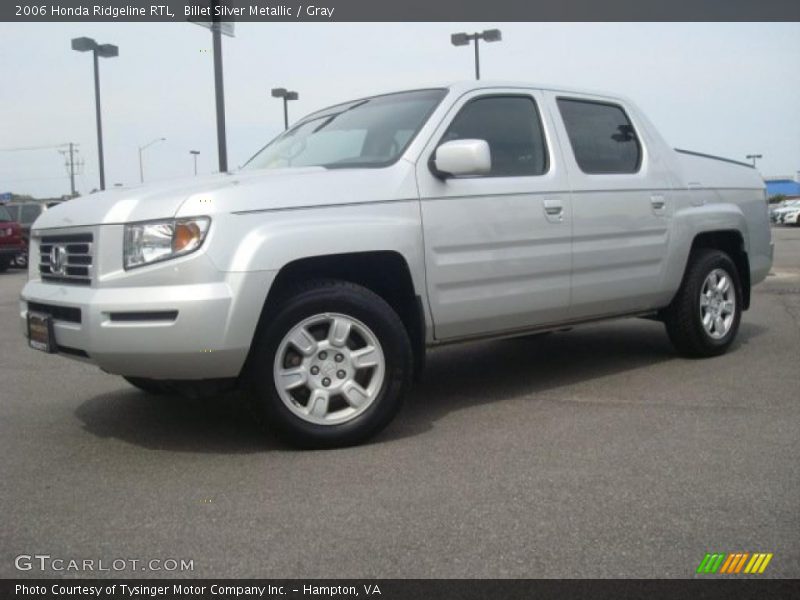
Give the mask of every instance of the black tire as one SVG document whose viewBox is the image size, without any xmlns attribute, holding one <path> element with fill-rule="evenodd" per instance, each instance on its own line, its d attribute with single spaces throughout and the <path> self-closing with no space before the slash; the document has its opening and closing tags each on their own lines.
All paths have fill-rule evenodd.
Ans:
<svg viewBox="0 0 800 600">
<path fill-rule="evenodd" d="M 680 354 L 694 358 L 717 356 L 726 352 L 736 337 L 741 319 L 743 300 L 740 278 L 736 266 L 727 254 L 718 250 L 701 248 L 694 251 L 690 256 L 682 284 L 671 304 L 664 313 L 664 321 L 668 335 L 673 345 Z M 716 269 L 721 269 L 732 280 L 735 302 L 732 321 L 725 335 L 716 340 L 703 326 L 701 314 L 700 299 L 702 287 L 706 279 Z"/>
<path fill-rule="evenodd" d="M 123 377 L 128 383 L 142 391 L 152 395 L 163 395 L 169 393 L 166 384 L 157 380 L 135 377 Z"/>
<path fill-rule="evenodd" d="M 245 372 L 245 377 L 254 414 L 262 426 L 276 432 L 282 439 L 291 445 L 304 448 L 329 448 L 358 444 L 375 435 L 388 425 L 400 408 L 413 374 L 413 358 L 409 336 L 400 318 L 387 302 L 371 291 L 353 283 L 337 280 L 320 280 L 307 283 L 286 294 L 273 311 L 265 318 L 256 334 Z M 380 344 L 385 361 L 383 382 L 373 401 L 364 411 L 348 421 L 337 424 L 318 424 L 302 419 L 288 408 L 277 391 L 273 373 L 275 356 L 283 339 L 293 328 L 304 320 L 325 313 L 339 313 L 358 320 L 369 328 Z"/>
<path fill-rule="evenodd" d="M 25 252 L 20 254 L 15 257 L 14 262 L 15 266 L 22 269 L 27 268 L 28 265 L 27 252 L 26 250 Z"/>
<path fill-rule="evenodd" d="M 0 272 L 5 272 L 8 268 L 10 264 L 10 259 L 4 257 L 0 257 Z"/>
</svg>

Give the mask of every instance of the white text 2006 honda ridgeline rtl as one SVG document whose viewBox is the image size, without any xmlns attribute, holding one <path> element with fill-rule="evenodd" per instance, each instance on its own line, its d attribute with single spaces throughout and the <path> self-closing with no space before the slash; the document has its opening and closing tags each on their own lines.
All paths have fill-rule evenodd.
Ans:
<svg viewBox="0 0 800 600">
<path fill-rule="evenodd" d="M 643 114 L 626 100 L 611 96 L 520 84 L 469 83 L 376 96 L 334 106 L 308 116 L 265 147 L 237 172 L 92 195 L 68 202 L 44 213 L 34 225 L 29 280 L 22 293 L 20 319 L 32 347 L 91 362 L 148 392 L 214 390 L 225 384 L 245 383 L 257 414 L 293 443 L 309 446 L 349 445 L 365 439 L 390 423 L 429 346 L 490 336 L 515 336 L 619 316 L 652 316 L 661 319 L 678 352 L 707 357 L 723 353 L 734 340 L 753 285 L 764 279 L 773 259 L 763 181 L 751 166 L 669 147 Z"/>
</svg>

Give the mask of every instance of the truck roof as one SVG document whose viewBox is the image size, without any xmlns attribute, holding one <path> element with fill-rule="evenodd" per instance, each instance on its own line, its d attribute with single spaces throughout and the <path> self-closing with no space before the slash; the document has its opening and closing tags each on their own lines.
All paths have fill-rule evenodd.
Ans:
<svg viewBox="0 0 800 600">
<path fill-rule="evenodd" d="M 455 91 L 461 91 L 466 92 L 474 90 L 495 88 L 499 87 L 508 88 L 516 88 L 535 89 L 559 92 L 581 94 L 619 99 L 625 99 L 618 94 L 613 94 L 600 90 L 584 89 L 558 85 L 530 82 L 499 80 L 482 80 L 478 81 L 462 80 L 446 83 L 442 87 Z"/>
<path fill-rule="evenodd" d="M 337 107 L 346 105 L 377 97 L 406 92 L 439 89 L 445 89 L 457 94 L 461 94 L 482 89 L 511 88 L 545 90 L 559 93 L 588 95 L 611 101 L 620 102 L 630 105 L 633 103 L 627 98 L 618 94 L 611 94 L 603 91 L 573 88 L 547 84 L 516 81 L 490 80 L 461 80 L 446 83 L 426 85 L 414 88 L 395 89 L 350 99 L 327 106 L 307 114 L 300 121 Z"/>
</svg>

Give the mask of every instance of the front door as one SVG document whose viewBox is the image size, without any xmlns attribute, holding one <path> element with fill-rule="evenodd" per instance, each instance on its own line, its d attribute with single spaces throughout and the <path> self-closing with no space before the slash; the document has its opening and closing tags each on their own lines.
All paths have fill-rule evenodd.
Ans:
<svg viewBox="0 0 800 600">
<path fill-rule="evenodd" d="M 519 330 L 564 319 L 569 311 L 571 255 L 571 207 L 565 171 L 550 118 L 541 108 L 542 99 L 539 91 L 514 89 L 483 90 L 467 93 L 452 108 L 423 153 L 417 167 L 425 245 L 427 286 L 436 339 L 443 340 Z M 433 175 L 427 162 L 439 144 L 456 139 L 482 139 L 489 143 L 493 167 L 488 175 L 440 179 Z"/>
</svg>

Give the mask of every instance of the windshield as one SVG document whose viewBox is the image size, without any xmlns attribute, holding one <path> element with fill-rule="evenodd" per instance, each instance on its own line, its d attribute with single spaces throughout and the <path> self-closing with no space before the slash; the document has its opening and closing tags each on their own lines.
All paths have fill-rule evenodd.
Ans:
<svg viewBox="0 0 800 600">
<path fill-rule="evenodd" d="M 0 221 L 11 221 L 13 220 L 10 213 L 9 212 L 4 206 L 0 206 Z"/>
<path fill-rule="evenodd" d="M 316 166 L 331 168 L 379 167 L 389 165 L 398 159 L 445 94 L 447 90 L 433 89 L 383 95 L 338 105 L 312 114 L 271 142 L 245 164 L 244 169 L 267 169 Z"/>
</svg>

